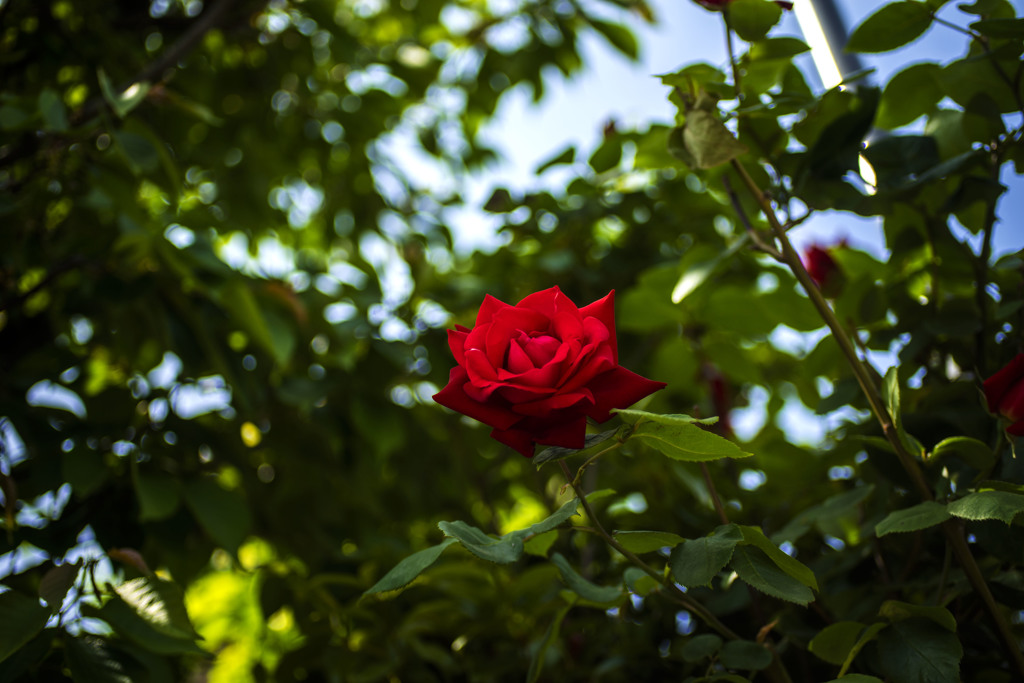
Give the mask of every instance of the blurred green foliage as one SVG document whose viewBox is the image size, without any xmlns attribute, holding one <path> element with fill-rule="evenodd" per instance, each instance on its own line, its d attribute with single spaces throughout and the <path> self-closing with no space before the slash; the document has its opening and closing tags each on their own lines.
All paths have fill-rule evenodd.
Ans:
<svg viewBox="0 0 1024 683">
<path fill-rule="evenodd" d="M 606 17 L 651 16 L 642 0 L 524 2 L 159 0 L 147 3 L 6 0 L 0 6 L 0 470 L 5 525 L 0 552 L 0 681 L 263 681 L 748 680 L 756 676 L 817 682 L 856 672 L 860 681 L 1011 681 L 1017 676 L 995 625 L 935 525 L 956 518 L 1017 642 L 1024 612 L 1024 467 L 979 393 L 979 384 L 1023 348 L 1024 264 L 1018 254 L 992 261 L 992 239 L 1004 164 L 1022 165 L 1022 22 L 1006 0 L 960 5 L 948 30 L 959 51 L 948 63 L 911 65 L 878 90 L 859 83 L 815 94 L 794 60 L 807 46 L 769 33 L 780 12 L 770 0 L 737 0 L 729 18 L 743 39 L 734 70 L 698 63 L 662 77 L 680 111 L 676 125 L 606 131 L 591 151 L 568 149 L 540 170 L 569 163 L 574 177 L 562 191 L 519 195 L 499 188 L 484 206 L 505 244 L 491 253 L 461 254 L 452 240 L 465 175 L 495 158 L 476 136 L 507 91 L 525 83 L 539 100 L 548 82 L 582 69 L 578 37 L 594 30 L 628 58 L 638 49 L 631 32 Z M 633 438 L 586 470 L 582 483 L 601 522 L 665 577 L 694 577 L 685 595 L 738 637 L 725 640 L 597 537 L 582 530 L 556 465 L 538 467 L 487 438 L 487 430 L 431 403 L 451 364 L 443 328 L 472 322 L 485 292 L 510 303 L 555 283 L 581 305 L 616 289 L 621 365 L 668 384 L 644 409 L 708 417 L 748 409 L 740 447 L 752 458 L 701 463 L 668 459 Z M 831 305 L 864 352 L 897 360 L 885 383 L 890 410 L 937 500 L 923 504 L 869 413 L 848 365 L 791 272 L 757 247 L 769 239 L 761 207 L 727 163 L 738 158 L 793 230 L 813 211 L 836 208 L 881 220 L 888 260 L 842 245 L 831 252 L 847 279 Z M 899 48 L 933 25 L 942 1 L 892 3 L 852 34 L 854 48 L 875 52 Z M 803 404 L 800 420 L 829 420 L 826 438 L 811 446 L 789 433 L 782 415 Z M 405 591 L 363 595 L 402 560 L 419 551 Z M 861 151 L 878 175 L 874 193 L 857 176 Z M 862 150 L 872 128 L 891 132 Z M 396 145 L 416 163 L 396 161 Z"/>
</svg>

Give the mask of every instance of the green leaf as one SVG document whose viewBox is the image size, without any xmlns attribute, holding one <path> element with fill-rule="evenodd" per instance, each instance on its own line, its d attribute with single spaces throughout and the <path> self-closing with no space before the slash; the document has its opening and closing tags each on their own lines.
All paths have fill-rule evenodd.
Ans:
<svg viewBox="0 0 1024 683">
<path fill-rule="evenodd" d="M 955 633 L 957 629 L 957 622 L 953 615 L 945 608 L 938 606 L 917 605 L 895 600 L 888 600 L 881 605 L 878 615 L 892 622 L 902 621 L 914 617 L 929 619 L 949 631 Z"/>
<path fill-rule="evenodd" d="M 524 552 L 531 555 L 542 557 L 547 557 L 549 551 L 551 547 L 558 538 L 558 534 L 557 530 L 552 530 L 530 537 L 524 541 Z"/>
<path fill-rule="evenodd" d="M 0 612 L 3 616 L 0 620 L 0 663 L 37 635 L 45 626 L 51 615 L 51 610 L 39 604 L 38 600 L 16 591 L 12 590 L 0 594 Z"/>
<path fill-rule="evenodd" d="M 22 109 L 11 105 L 0 106 L 0 130 L 13 130 L 21 127 L 27 123 L 32 117 Z"/>
<path fill-rule="evenodd" d="M 749 50 L 749 56 L 752 61 L 786 59 L 812 50 L 804 41 L 793 37 L 785 36 L 783 37 L 769 38 L 752 43 Z"/>
<path fill-rule="evenodd" d="M 631 437 L 638 439 L 658 450 L 672 459 L 693 462 L 715 460 L 728 457 L 733 458 L 748 457 L 752 455 L 741 450 L 735 443 L 713 433 L 702 429 L 694 424 L 697 420 L 684 415 L 659 415 L 642 411 L 625 410 L 617 412 L 628 417 L 637 417 Z"/>
<path fill-rule="evenodd" d="M 950 518 L 950 513 L 945 506 L 933 501 L 925 501 L 917 505 L 893 512 L 875 526 L 876 535 L 880 537 L 892 533 L 900 533 L 920 530 L 940 524 Z"/>
<path fill-rule="evenodd" d="M 856 513 L 858 505 L 869 497 L 875 488 L 873 483 L 836 494 L 826 499 L 820 504 L 811 506 L 800 513 L 789 522 L 780 530 L 772 535 L 771 540 L 778 545 L 786 541 L 795 542 L 813 527 L 824 533 L 829 533 L 828 526 L 836 523 Z"/>
<path fill-rule="evenodd" d="M 54 89 L 46 87 L 38 95 L 38 107 L 42 116 L 45 130 L 57 132 L 65 132 L 70 128 L 66 109 L 61 97 Z"/>
<path fill-rule="evenodd" d="M 843 676 L 848 670 L 859 653 L 865 646 L 876 638 L 879 632 L 885 628 L 886 624 L 878 622 L 870 625 L 863 631 L 850 651 L 840 670 L 840 676 Z"/>
<path fill-rule="evenodd" d="M 834 679 L 826 683 L 884 683 L 884 681 L 876 677 L 868 675 L 855 673 L 853 674 L 848 674 L 839 679 Z"/>
<path fill-rule="evenodd" d="M 973 520 L 982 520 L 995 519 L 1011 524 L 1018 514 L 1024 512 L 1024 495 L 1006 491 L 988 490 L 972 493 L 949 504 L 948 511 L 951 515 L 964 519 Z"/>
<path fill-rule="evenodd" d="M 558 637 L 561 625 L 565 617 L 571 609 L 573 605 L 569 604 L 560 608 L 546 630 L 538 646 L 534 651 L 531 660 L 529 669 L 527 673 L 527 683 L 535 683 L 540 677 L 544 665 L 545 655 L 551 645 Z"/>
<path fill-rule="evenodd" d="M 64 636 L 63 641 L 65 654 L 70 671 L 72 680 L 93 683 L 132 683 L 131 677 L 127 676 L 121 663 L 112 657 L 106 642 L 102 639 L 91 635 L 85 635 L 78 637 Z"/>
<path fill-rule="evenodd" d="M 556 165 L 571 164 L 575 160 L 576 148 L 570 145 L 560 152 L 543 162 L 535 169 L 534 174 L 539 175 L 550 168 Z"/>
<path fill-rule="evenodd" d="M 673 533 L 658 531 L 615 531 L 614 538 L 624 547 L 635 554 L 640 554 L 658 551 L 664 547 L 674 547 L 683 542 L 683 538 Z"/>
<path fill-rule="evenodd" d="M 723 640 L 717 635 L 708 633 L 698 635 L 687 640 L 680 653 L 683 659 L 688 662 L 698 662 L 711 657 L 717 653 L 721 648 L 723 644 Z"/>
<path fill-rule="evenodd" d="M 751 42 L 760 40 L 780 21 L 782 14 L 782 10 L 780 6 L 770 0 L 733 0 L 727 6 L 729 26 L 744 40 Z"/>
<path fill-rule="evenodd" d="M 914 618 L 891 624 L 879 634 L 877 650 L 880 668 L 892 683 L 960 683 L 959 662 L 963 655 L 963 649 L 956 635 L 928 620 Z"/>
<path fill-rule="evenodd" d="M 180 497 L 178 480 L 172 476 L 149 472 L 141 472 L 133 467 L 133 479 L 140 508 L 139 521 L 150 521 L 164 519 L 172 515 L 178 508 L 180 501 Z"/>
<path fill-rule="evenodd" d="M 754 588 L 768 595 L 801 605 L 806 605 L 814 599 L 812 591 L 805 585 L 780 569 L 758 548 L 746 546 L 737 546 L 734 551 L 730 564 L 740 578 Z"/>
<path fill-rule="evenodd" d="M 725 125 L 716 113 L 698 109 L 687 112 L 684 126 L 676 128 L 670 135 L 670 151 L 692 169 L 707 169 L 722 165 L 745 154 L 748 150 Z"/>
<path fill-rule="evenodd" d="M 931 10 L 926 4 L 910 0 L 885 5 L 866 19 L 854 30 L 849 39 L 845 49 L 851 52 L 874 53 L 890 51 L 912 42 L 926 31 L 930 26 L 932 21 Z"/>
<path fill-rule="evenodd" d="M 618 135 L 611 135 L 605 139 L 602 143 L 589 158 L 588 163 L 595 172 L 600 174 L 611 170 L 618 166 L 622 157 L 622 141 Z"/>
<path fill-rule="evenodd" d="M 721 260 L 721 256 L 716 258 L 686 267 L 672 291 L 671 297 L 672 303 L 679 304 L 690 294 L 703 284 L 717 268 Z"/>
<path fill-rule="evenodd" d="M 83 563 L 79 560 L 74 563 L 67 563 L 51 568 L 43 575 L 38 588 L 39 597 L 43 599 L 50 608 L 53 614 L 59 613 L 68 592 L 74 584 Z"/>
<path fill-rule="evenodd" d="M 452 522 L 442 521 L 437 525 L 445 535 L 459 541 L 465 548 L 478 557 L 492 562 L 506 564 L 516 561 L 523 553 L 523 542 L 521 538 L 510 535 L 500 539 L 490 537 L 481 530 L 462 521 L 458 520 Z"/>
<path fill-rule="evenodd" d="M 617 603 L 624 599 L 625 595 L 619 587 L 605 587 L 599 586 L 584 578 L 574 570 L 565 557 L 560 553 L 555 552 L 550 561 L 557 567 L 567 587 L 582 598 L 591 602 L 601 604 Z"/>
<path fill-rule="evenodd" d="M 148 82 L 134 83 L 125 90 L 119 93 L 101 66 L 97 71 L 99 85 L 104 98 L 118 117 L 123 118 L 142 102 L 149 93 L 151 87 Z"/>
<path fill-rule="evenodd" d="M 767 668 L 772 663 L 772 654 L 765 646 L 752 641 L 742 640 L 727 641 L 721 649 L 719 656 L 720 662 L 728 669 L 752 671 L 758 671 Z"/>
<path fill-rule="evenodd" d="M 708 586 L 716 575 L 729 563 L 735 548 L 744 538 L 737 524 L 721 525 L 711 534 L 701 538 L 686 541 L 674 549 L 670 557 L 670 567 L 673 579 L 685 587 Z"/>
<path fill-rule="evenodd" d="M 114 588 L 115 593 L 156 631 L 172 637 L 194 639 L 198 637 L 187 614 L 182 590 L 173 582 L 155 577 L 140 577 L 121 584 Z"/>
<path fill-rule="evenodd" d="M 976 439 L 962 436 L 948 438 L 941 441 L 934 447 L 928 462 L 930 463 L 941 460 L 947 457 L 956 457 L 966 464 L 982 472 L 988 471 L 996 462 L 996 455 L 988 445 Z"/>
<path fill-rule="evenodd" d="M 132 173 L 136 175 L 148 174 L 156 170 L 160 164 L 160 156 L 157 150 L 147 138 L 137 133 L 125 131 L 112 131 L 111 135 L 116 147 L 120 151 Z"/>
<path fill-rule="evenodd" d="M 598 32 L 618 51 L 632 60 L 637 60 L 639 49 L 637 40 L 633 33 L 626 27 L 620 24 L 602 21 L 589 17 L 588 21 L 594 29 Z"/>
<path fill-rule="evenodd" d="M 981 20 L 970 24 L 970 28 L 984 35 L 992 38 L 1009 39 L 1013 39 L 1018 40 L 1024 38 L 1024 18 L 997 18 Z"/>
<path fill-rule="evenodd" d="M 132 607 L 119 596 L 115 594 L 100 609 L 88 603 L 81 606 L 83 616 L 101 619 L 111 626 L 117 634 L 137 644 L 146 650 L 164 655 L 177 654 L 194 654 L 207 655 L 205 651 L 198 647 L 192 638 L 176 637 L 157 630 Z"/>
<path fill-rule="evenodd" d="M 890 415 L 894 425 L 899 430 L 902 426 L 900 403 L 900 388 L 897 367 L 893 366 L 886 373 L 883 381 L 882 392 L 886 407 Z"/>
<path fill-rule="evenodd" d="M 377 593 L 394 591 L 405 587 L 424 571 L 435 563 L 445 549 L 458 541 L 454 538 L 447 538 L 439 544 L 416 552 L 402 560 L 371 587 L 362 594 L 365 596 Z"/>
<path fill-rule="evenodd" d="M 524 529 L 511 532 L 502 538 L 516 538 L 523 539 L 548 532 L 559 526 L 576 514 L 579 504 L 579 498 L 573 498 L 565 503 L 553 514 L 547 518 Z"/>
<path fill-rule="evenodd" d="M 852 621 L 838 621 L 823 628 L 810 642 L 808 646 L 809 651 L 828 663 L 841 666 L 848 657 L 856 644 L 860 635 L 866 628 L 864 624 Z"/>
<path fill-rule="evenodd" d="M 534 456 L 532 460 L 535 465 L 539 467 L 545 463 L 564 459 L 580 453 L 588 452 L 595 446 L 609 440 L 614 437 L 619 433 L 620 429 L 616 428 L 602 432 L 598 434 L 589 434 L 585 436 L 584 445 L 582 449 L 576 449 L 554 446 L 545 448 Z M 598 449 L 594 449 L 592 453 L 596 453 Z"/>
<path fill-rule="evenodd" d="M 941 68 L 937 64 L 925 62 L 913 65 L 897 73 L 886 86 L 882 94 L 875 122 L 876 127 L 890 130 L 910 123 L 921 116 L 931 113 L 944 95 L 940 82 Z"/>
<path fill-rule="evenodd" d="M 753 545 L 762 551 L 779 569 L 809 588 L 817 590 L 818 586 L 814 572 L 797 560 L 784 552 L 770 540 L 764 534 L 760 528 L 752 526 L 738 525 L 743 537 L 743 545 Z"/>
<path fill-rule="evenodd" d="M 236 324 L 252 337 L 255 342 L 272 356 L 279 365 L 284 365 L 289 361 L 290 352 L 275 336 L 266 316 L 248 283 L 240 280 L 232 280 L 218 290 L 220 302 L 231 315 Z"/>
<path fill-rule="evenodd" d="M 654 578 L 638 567 L 633 566 L 627 567 L 623 574 L 623 580 L 628 590 L 641 596 L 645 596 L 659 589 L 660 585 Z"/>
<path fill-rule="evenodd" d="M 184 485 L 184 496 L 186 503 L 199 523 L 214 541 L 233 554 L 235 554 L 247 535 L 251 524 L 249 509 L 240 493 L 235 490 L 224 490 L 213 477 L 206 477 Z"/>
</svg>

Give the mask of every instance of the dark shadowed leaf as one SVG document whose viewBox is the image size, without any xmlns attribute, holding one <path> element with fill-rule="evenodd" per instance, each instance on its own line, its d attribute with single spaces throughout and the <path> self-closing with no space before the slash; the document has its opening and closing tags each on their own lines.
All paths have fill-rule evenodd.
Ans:
<svg viewBox="0 0 1024 683">
<path fill-rule="evenodd" d="M 562 554 L 556 552 L 551 556 L 551 561 L 558 569 L 567 587 L 582 598 L 591 602 L 602 604 L 621 602 L 626 596 L 619 587 L 605 586 L 600 586 L 591 582 L 583 577 L 573 568 Z"/>
<path fill-rule="evenodd" d="M 865 628 L 864 624 L 852 621 L 839 621 L 825 627 L 811 640 L 808 646 L 809 651 L 825 661 L 838 666 L 843 664 L 849 655 Z"/>
<path fill-rule="evenodd" d="M 51 611 L 39 603 L 37 599 L 29 597 L 16 591 L 11 590 L 0 594 L 0 612 L 3 616 L 0 620 L 0 663 L 31 640 L 43 629 L 51 615 Z"/>
<path fill-rule="evenodd" d="M 878 658 L 883 673 L 894 683 L 960 683 L 959 663 L 963 655 L 963 648 L 955 634 L 927 619 L 914 618 L 890 624 L 878 635 Z"/>
<path fill-rule="evenodd" d="M 995 519 L 1011 524 L 1016 517 L 1024 511 L 1024 495 L 1005 491 L 990 490 L 972 493 L 948 505 L 948 512 L 952 515 L 963 519 L 976 520 Z"/>
<path fill-rule="evenodd" d="M 711 581 L 728 563 L 737 544 L 743 541 L 743 536 L 739 528 L 734 524 L 720 526 L 711 534 L 702 538 L 687 540 L 673 550 L 669 561 L 673 577 L 679 583 L 688 587 L 710 585 Z"/>
<path fill-rule="evenodd" d="M 730 564 L 742 580 L 754 588 L 768 595 L 801 605 L 806 605 L 814 599 L 812 591 L 805 585 L 779 569 L 761 550 L 750 546 L 739 546 L 734 551 Z"/>
<path fill-rule="evenodd" d="M 879 537 L 892 533 L 897 533 L 915 531 L 937 525 L 949 519 L 950 513 L 945 506 L 933 501 L 926 501 L 910 508 L 894 511 L 876 525 L 876 533 Z"/>
<path fill-rule="evenodd" d="M 369 589 L 365 591 L 364 595 L 394 591 L 406 586 L 424 571 L 435 563 L 445 549 L 458 541 L 454 538 L 447 538 L 439 544 L 416 552 L 403 559 L 389 571 Z"/>
<path fill-rule="evenodd" d="M 60 609 L 68 592 L 74 584 L 83 563 L 79 560 L 74 563 L 67 563 L 50 569 L 42 577 L 39 587 L 39 595 L 46 603 L 53 613 L 57 613 Z"/>
<path fill-rule="evenodd" d="M 885 5 L 855 28 L 848 41 L 846 49 L 852 52 L 877 53 L 893 50 L 913 41 L 925 32 L 932 23 L 931 11 L 924 3 L 910 0 Z"/>
</svg>

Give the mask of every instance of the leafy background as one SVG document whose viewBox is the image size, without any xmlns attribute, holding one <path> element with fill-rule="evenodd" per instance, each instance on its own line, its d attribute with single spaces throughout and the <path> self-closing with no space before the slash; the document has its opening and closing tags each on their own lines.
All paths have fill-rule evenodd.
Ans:
<svg viewBox="0 0 1024 683">
<path fill-rule="evenodd" d="M 675 123 L 609 127 L 589 146 L 559 154 L 539 172 L 567 174 L 558 190 L 497 190 L 479 205 L 466 201 L 465 177 L 496 159 L 478 135 L 509 91 L 524 83 L 534 94 L 581 71 L 580 37 L 594 34 L 630 58 L 639 47 L 626 27 L 651 13 L 638 3 L 253 2 L 8 2 L 0 4 L 0 435 L 5 532 L 0 541 L 0 681 L 483 680 L 776 680 L 1009 681 L 1019 674 L 995 621 L 937 525 L 948 520 L 966 538 L 1012 639 L 1021 639 L 1024 468 L 980 395 L 980 382 L 1020 352 L 1024 272 L 1019 255 L 991 257 L 994 226 L 1013 226 L 999 178 L 1022 162 L 1022 22 L 1005 0 L 892 2 L 852 33 L 851 47 L 871 54 L 897 49 L 927 29 L 948 31 L 955 49 L 940 63 L 909 64 L 885 84 L 815 92 L 794 60 L 807 46 L 770 32 L 782 14 L 769 0 L 733 0 L 736 65 L 694 63 L 662 78 L 679 113 Z M 653 414 L 719 415 L 720 434 L 732 412 L 764 404 L 764 423 L 743 433 L 744 458 L 701 463 L 672 459 L 632 438 L 583 473 L 587 515 L 560 518 L 573 497 L 557 464 L 537 466 L 487 439 L 487 430 L 431 403 L 451 364 L 443 328 L 471 322 L 485 292 L 510 302 L 556 283 L 580 305 L 616 290 L 621 364 L 670 385 L 643 407 Z M 846 279 L 832 304 L 863 352 L 884 352 L 876 381 L 934 500 L 925 502 L 883 436 L 833 337 L 789 269 L 755 247 L 769 238 L 765 216 L 733 166 L 699 161 L 738 159 L 796 234 L 808 213 L 838 210 L 882 223 L 886 259 L 850 247 L 831 250 Z M 584 527 L 599 522 L 617 532 L 623 547 L 684 588 L 688 608 Z M 454 227 L 468 212 L 497 225 L 503 246 L 486 253 L 459 250 Z M 829 427 L 819 444 L 795 437 L 778 417 L 799 404 Z M 480 559 L 494 541 L 547 519 L 505 563 Z M 421 558 L 403 592 L 370 590 L 408 556 Z M 869 194 L 856 176 L 862 141 L 867 136 L 879 191 Z M 396 146 L 419 160 L 412 171 L 393 157 Z M 693 101 L 703 91 L 721 99 L 701 109 Z M 692 135 L 699 120 L 718 133 Z"/>
</svg>

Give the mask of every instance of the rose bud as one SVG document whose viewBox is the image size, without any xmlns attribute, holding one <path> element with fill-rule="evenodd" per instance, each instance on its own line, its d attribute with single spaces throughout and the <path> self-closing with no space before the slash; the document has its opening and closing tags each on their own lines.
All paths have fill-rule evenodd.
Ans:
<svg viewBox="0 0 1024 683">
<path fill-rule="evenodd" d="M 532 458 L 535 444 L 575 448 L 583 448 L 588 417 L 600 423 L 609 419 L 611 409 L 627 407 L 667 385 L 646 379 L 618 365 L 613 293 L 580 309 L 557 286 L 529 295 L 513 307 L 489 295 L 484 299 L 472 329 L 459 326 L 448 332 L 449 345 L 458 365 L 451 370 L 448 384 L 432 398 L 438 403 L 493 427 L 491 437 Z"/>
<path fill-rule="evenodd" d="M 1018 354 L 1013 360 L 983 383 L 983 389 L 990 411 L 1007 419 L 1011 424 L 1005 429 L 1008 433 L 1018 436 L 1024 436 L 1024 354 Z"/>
<path fill-rule="evenodd" d="M 840 293 L 845 282 L 845 276 L 827 249 L 812 244 L 805 252 L 804 257 L 804 264 L 811 278 L 818 286 L 826 297 L 833 298 Z"/>
</svg>

